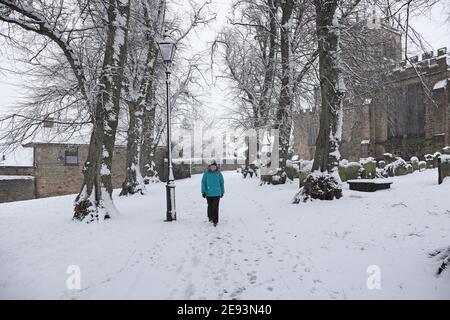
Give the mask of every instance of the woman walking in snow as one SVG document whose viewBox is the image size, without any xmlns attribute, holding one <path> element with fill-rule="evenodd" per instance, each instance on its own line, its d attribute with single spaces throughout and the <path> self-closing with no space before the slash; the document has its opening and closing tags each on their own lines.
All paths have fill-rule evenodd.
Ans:
<svg viewBox="0 0 450 320">
<path fill-rule="evenodd" d="M 202 196 L 207 199 L 208 208 L 207 210 L 209 221 L 213 223 L 215 227 L 218 223 L 219 217 L 219 203 L 224 194 L 224 181 L 223 176 L 219 169 L 215 160 L 213 160 L 208 166 L 204 173 L 202 177 L 201 188 Z"/>
</svg>

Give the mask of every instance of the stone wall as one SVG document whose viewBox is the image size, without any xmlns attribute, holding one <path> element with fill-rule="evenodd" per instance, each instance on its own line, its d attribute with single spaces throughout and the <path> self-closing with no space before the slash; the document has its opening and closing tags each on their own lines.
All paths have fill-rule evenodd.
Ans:
<svg viewBox="0 0 450 320">
<path fill-rule="evenodd" d="M 245 163 L 240 164 L 235 161 L 229 162 L 231 161 L 226 161 L 226 162 L 219 164 L 219 169 L 222 171 L 231 171 L 236 170 L 241 167 L 245 165 Z M 206 170 L 208 166 L 207 163 L 203 162 L 204 163 L 199 163 L 197 164 L 195 163 L 191 165 L 191 174 L 201 174 Z"/>
<path fill-rule="evenodd" d="M 341 156 L 352 161 L 358 161 L 362 156 L 362 147 L 361 142 L 370 140 L 370 119 L 369 106 L 361 105 L 357 106 L 346 102 L 344 106 L 344 118 L 342 134 L 342 139 L 340 148 Z M 320 109 L 317 108 L 310 111 L 301 112 L 294 123 L 294 147 L 295 153 L 299 155 L 301 159 L 309 160 L 313 159 L 315 150 L 315 137 L 311 137 L 311 134 L 317 135 L 319 127 L 319 117 Z"/>
<path fill-rule="evenodd" d="M 195 174 L 202 174 L 206 169 L 208 165 L 205 162 L 201 163 L 179 162 L 176 159 L 173 164 L 173 171 L 175 180 L 181 179 L 188 178 Z M 161 181 L 165 182 L 167 174 L 167 163 L 166 159 L 162 158 L 155 162 L 157 169 L 163 171 L 158 171 Z M 225 171 L 236 170 L 241 167 L 242 164 L 238 164 L 235 160 L 232 164 L 227 161 L 226 163 L 219 164 L 220 171 Z"/>
<path fill-rule="evenodd" d="M 315 107 L 315 109 L 302 112 L 301 111 L 294 121 L 294 127 L 293 131 L 294 139 L 294 143 L 293 147 L 295 151 L 295 153 L 299 155 L 301 159 L 309 160 L 314 157 L 315 147 L 315 137 L 311 136 L 312 132 L 318 133 L 319 123 L 319 109 Z"/>
<path fill-rule="evenodd" d="M 416 63 L 416 68 L 421 74 L 421 79 L 418 78 L 416 70 L 411 66 L 401 66 L 395 69 L 392 75 L 393 82 L 392 87 L 393 91 L 404 89 L 409 86 L 426 87 L 421 94 L 414 95 L 413 98 L 420 99 L 424 109 L 416 112 L 422 112 L 421 117 L 423 117 L 423 128 L 419 128 L 421 133 L 416 135 L 412 135 L 390 136 L 382 135 L 378 137 L 377 142 L 379 151 L 374 156 L 381 156 L 380 152 L 387 152 L 396 154 L 405 158 L 409 158 L 413 155 L 418 156 L 422 156 L 428 153 L 432 153 L 450 143 L 450 127 L 449 122 L 450 102 L 448 81 L 442 88 L 434 90 L 434 86 L 440 81 L 450 78 L 450 71 L 448 63 L 450 56 L 446 54 L 438 56 L 424 59 Z M 398 101 L 393 98 L 393 103 L 379 102 L 373 106 L 379 114 L 384 113 L 382 117 L 376 118 L 376 126 L 381 129 L 385 129 L 387 123 L 392 125 L 393 119 L 388 119 L 390 115 L 386 110 L 398 108 Z M 417 124 L 408 121 L 403 124 L 409 128 Z M 406 110 L 403 116 L 407 115 L 413 111 L 409 105 L 410 109 Z"/>
<path fill-rule="evenodd" d="M 30 167 L 10 166 L 0 166 L 0 175 L 18 175 L 33 176 L 34 174 L 34 167 Z"/>
<path fill-rule="evenodd" d="M 35 181 L 33 177 L 29 176 L 24 176 L 19 178 L 19 176 L 13 176 L 11 174 L 9 179 L 8 176 L 0 176 L 0 203 L 24 200 L 35 199 Z"/>
</svg>

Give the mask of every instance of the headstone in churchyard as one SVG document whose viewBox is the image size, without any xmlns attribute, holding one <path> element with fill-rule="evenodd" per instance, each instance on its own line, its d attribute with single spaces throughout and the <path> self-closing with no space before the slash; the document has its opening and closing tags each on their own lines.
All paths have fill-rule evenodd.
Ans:
<svg viewBox="0 0 450 320">
<path fill-rule="evenodd" d="M 450 155 L 441 155 L 438 159 L 438 183 L 441 185 L 444 179 L 444 178 L 450 176 Z"/>
</svg>

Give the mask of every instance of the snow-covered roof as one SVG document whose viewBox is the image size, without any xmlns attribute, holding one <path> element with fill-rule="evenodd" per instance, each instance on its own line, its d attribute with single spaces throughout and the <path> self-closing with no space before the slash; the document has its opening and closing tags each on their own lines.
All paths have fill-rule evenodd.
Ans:
<svg viewBox="0 0 450 320">
<path fill-rule="evenodd" d="M 54 143 L 77 144 L 89 144 L 90 141 L 91 129 L 87 127 L 79 131 L 72 134 L 68 134 L 65 132 L 60 132 L 56 126 L 51 128 L 42 128 L 36 132 L 36 134 L 32 137 L 23 142 L 24 144 L 29 143 Z"/>
<path fill-rule="evenodd" d="M 433 85 L 433 90 L 436 90 L 441 89 L 446 87 L 448 82 L 448 79 L 444 79 L 442 80 L 441 80 L 435 83 L 434 87 Z"/>
<path fill-rule="evenodd" d="M 0 152 L 0 166 L 10 166 L 29 167 L 33 166 L 33 148 L 20 146 L 15 149 L 11 151 L 5 152 Z"/>
</svg>

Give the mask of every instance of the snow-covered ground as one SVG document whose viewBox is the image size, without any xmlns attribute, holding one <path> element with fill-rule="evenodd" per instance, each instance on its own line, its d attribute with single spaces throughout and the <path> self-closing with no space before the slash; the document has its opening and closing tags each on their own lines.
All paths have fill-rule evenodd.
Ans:
<svg viewBox="0 0 450 320">
<path fill-rule="evenodd" d="M 93 298 L 122 299 L 365 299 L 450 298 L 450 270 L 439 277 L 433 276 L 439 264 L 427 254 L 438 248 L 450 245 L 450 180 L 438 187 L 436 169 L 395 178 L 391 189 L 369 193 L 344 190 L 344 197 L 336 202 L 317 201 L 295 205 L 290 203 L 297 189 L 297 183 L 278 186 L 259 186 L 256 179 L 244 179 L 235 172 L 224 172 L 226 193 L 220 204 L 220 221 L 216 229 L 206 221 L 206 202 L 200 195 L 200 176 L 176 182 L 176 193 L 178 221 L 170 223 L 165 222 L 165 188 L 163 183 L 151 185 L 148 195 L 115 200 L 121 215 L 109 221 L 87 225 L 71 221 L 73 196 L 67 196 L 0 204 L 0 298 L 87 299 Z M 79 266 L 81 273 L 81 290 L 68 289 L 65 284 L 70 275 L 66 271 L 70 265 Z M 381 278 L 381 289 L 368 289 L 367 279 Z"/>
</svg>

